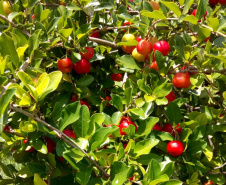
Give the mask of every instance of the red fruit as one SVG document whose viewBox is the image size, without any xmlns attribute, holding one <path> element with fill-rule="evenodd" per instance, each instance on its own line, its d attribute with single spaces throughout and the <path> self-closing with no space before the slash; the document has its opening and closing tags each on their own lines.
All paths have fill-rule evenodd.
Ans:
<svg viewBox="0 0 226 185">
<path fill-rule="evenodd" d="M 177 157 L 181 155 L 183 153 L 184 149 L 183 143 L 179 141 L 170 141 L 167 145 L 167 152 L 172 156 Z"/>
<path fill-rule="evenodd" d="M 119 127 L 118 125 L 114 124 L 110 124 L 105 127 L 111 127 L 113 125 Z M 112 133 L 109 137 L 113 137 Z"/>
<path fill-rule="evenodd" d="M 90 62 L 85 59 L 81 59 L 80 61 L 75 63 L 74 65 L 74 69 L 77 74 L 85 74 L 90 72 L 91 66 Z"/>
<path fill-rule="evenodd" d="M 196 16 L 197 9 L 195 9 L 194 11 L 193 9 L 192 15 Z M 204 20 L 206 20 L 207 12 L 206 10 L 204 17 Z M 201 20 L 197 21 L 200 22 L 201 22 Z"/>
<path fill-rule="evenodd" d="M 226 5 L 226 1 L 224 0 L 219 0 L 219 3 L 222 5 Z"/>
<path fill-rule="evenodd" d="M 165 41 L 159 41 L 155 43 L 153 47 L 153 50 L 156 51 L 157 50 L 162 53 L 163 56 L 167 56 L 168 55 L 170 51 L 170 47 L 168 43 Z M 154 58 L 153 59 L 154 61 Z"/>
<path fill-rule="evenodd" d="M 35 19 L 35 14 L 32 15 L 32 20 Z"/>
<path fill-rule="evenodd" d="M 64 130 L 63 133 L 69 137 L 70 137 L 75 139 L 76 137 L 75 133 L 71 130 L 67 129 L 68 130 Z"/>
<path fill-rule="evenodd" d="M 111 75 L 111 79 L 114 81 L 122 81 L 123 79 L 123 77 L 121 73 L 115 73 Z"/>
<path fill-rule="evenodd" d="M 205 185 L 213 185 L 214 183 L 213 182 L 209 180 L 209 181 L 204 184 Z"/>
<path fill-rule="evenodd" d="M 219 117 L 223 117 L 223 114 L 220 114 Z"/>
<path fill-rule="evenodd" d="M 80 104 L 82 105 L 86 105 L 90 111 L 90 107 L 88 103 L 82 100 L 80 100 Z"/>
<path fill-rule="evenodd" d="M 110 96 L 106 96 L 106 101 L 108 101 L 109 102 L 112 98 Z M 106 106 L 111 106 L 111 104 L 109 103 L 107 103 Z"/>
<path fill-rule="evenodd" d="M 78 95 L 73 95 L 71 99 L 69 101 L 75 102 L 76 100 L 77 102 Z"/>
<path fill-rule="evenodd" d="M 209 37 L 204 40 L 206 42 L 211 41 L 211 38 Z"/>
<path fill-rule="evenodd" d="M 131 23 L 127 21 L 128 22 L 124 22 L 122 26 L 132 25 L 134 23 Z M 123 30 L 124 33 L 128 32 L 126 31 L 128 30 Z"/>
<path fill-rule="evenodd" d="M 146 55 L 150 54 L 152 50 L 152 46 L 151 42 L 145 40 L 141 40 L 137 45 L 137 52 L 141 54 L 146 56 Z"/>
<path fill-rule="evenodd" d="M 58 62 L 58 68 L 61 72 L 66 73 L 72 72 L 71 71 L 73 67 L 73 64 L 69 58 L 63 58 L 65 59 L 60 59 Z"/>
<path fill-rule="evenodd" d="M 11 127 L 8 125 L 5 126 L 3 131 L 8 132 L 6 133 L 10 133 Z"/>
<path fill-rule="evenodd" d="M 126 149 L 126 148 L 128 144 L 129 143 L 123 143 L 123 148 Z"/>
<path fill-rule="evenodd" d="M 172 90 L 167 96 L 164 96 L 167 98 L 168 102 L 169 103 L 175 100 L 176 98 L 176 96 Z"/>
<path fill-rule="evenodd" d="M 25 151 L 28 152 L 33 152 L 34 150 L 34 148 L 32 147 L 28 150 Z M 29 141 L 26 139 L 22 141 L 24 142 L 23 143 L 25 144 Z"/>
<path fill-rule="evenodd" d="M 92 31 L 94 32 L 96 33 L 91 33 L 90 37 L 99 38 L 99 32 L 95 32 L 95 31 L 99 31 L 98 30 L 97 28 Z"/>
<path fill-rule="evenodd" d="M 190 78 L 190 74 L 188 73 L 176 73 L 173 78 L 173 83 L 175 87 L 180 88 L 187 88 L 191 85 Z"/>
<path fill-rule="evenodd" d="M 209 0 L 209 4 L 214 5 L 218 4 L 219 0 Z"/>
<path fill-rule="evenodd" d="M 94 56 L 94 52 L 95 53 L 93 48 L 91 47 L 87 47 L 84 49 L 88 52 L 79 52 L 83 60 L 84 59 L 89 60 Z"/>
<path fill-rule="evenodd" d="M 53 151 L 56 147 L 56 143 L 51 139 L 47 137 L 45 137 L 45 139 L 47 147 L 48 153 L 52 153 Z"/>
<path fill-rule="evenodd" d="M 135 176 L 134 174 L 131 178 L 127 178 L 132 181 L 133 181 Z"/>
<path fill-rule="evenodd" d="M 159 69 L 156 61 L 153 61 L 150 67 L 151 68 L 156 70 L 157 72 Z"/>
<path fill-rule="evenodd" d="M 126 133 L 122 131 L 123 129 L 129 127 L 130 123 L 131 124 L 135 126 L 135 133 L 137 130 L 137 125 L 131 121 L 131 118 L 127 117 L 123 117 L 120 122 L 119 128 L 120 130 L 120 134 L 122 135 L 126 135 Z"/>
<path fill-rule="evenodd" d="M 59 160 L 62 162 L 65 160 L 64 157 L 60 156 L 62 157 L 59 157 Z"/>
<path fill-rule="evenodd" d="M 136 37 L 136 39 L 139 43 L 142 39 L 142 38 L 140 35 Z"/>
<path fill-rule="evenodd" d="M 154 130 L 162 131 L 161 126 L 159 124 L 155 124 L 153 128 L 151 129 Z"/>
<path fill-rule="evenodd" d="M 169 123 L 168 123 L 164 125 L 162 131 L 170 133 L 171 135 L 175 137 L 175 132 L 171 124 Z M 182 130 L 181 126 L 180 128 L 178 123 L 175 127 L 176 132 L 179 134 L 181 134 Z"/>
</svg>

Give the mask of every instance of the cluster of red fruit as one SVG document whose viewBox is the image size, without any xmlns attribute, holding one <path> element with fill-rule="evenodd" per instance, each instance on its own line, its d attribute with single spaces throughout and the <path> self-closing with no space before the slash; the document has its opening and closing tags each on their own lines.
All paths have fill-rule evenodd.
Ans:
<svg viewBox="0 0 226 185">
<path fill-rule="evenodd" d="M 94 55 L 94 49 L 91 47 L 85 47 L 86 52 L 79 52 L 82 58 L 79 62 L 74 63 L 74 66 L 72 62 L 69 58 L 60 59 L 58 62 L 58 68 L 61 72 L 66 73 L 67 73 L 71 72 L 73 68 L 77 74 L 85 74 L 90 72 L 91 66 L 90 62 L 89 61 Z"/>
<path fill-rule="evenodd" d="M 180 156 L 183 152 L 184 150 L 184 146 L 182 142 L 177 140 L 173 141 L 170 141 L 167 145 L 167 152 L 172 156 L 176 157 Z M 155 124 L 152 130 L 155 130 L 167 132 L 171 134 L 171 135 L 175 137 L 175 132 L 176 130 L 177 134 L 181 134 L 182 130 L 182 129 L 179 125 L 178 123 L 175 127 L 174 129 L 173 126 L 169 123 L 168 123 L 164 125 L 162 129 L 161 126 L 159 124 Z"/>
<path fill-rule="evenodd" d="M 212 5 L 217 5 L 219 3 L 222 5 L 226 5 L 226 1 L 224 0 L 209 0 L 209 3 Z"/>
</svg>

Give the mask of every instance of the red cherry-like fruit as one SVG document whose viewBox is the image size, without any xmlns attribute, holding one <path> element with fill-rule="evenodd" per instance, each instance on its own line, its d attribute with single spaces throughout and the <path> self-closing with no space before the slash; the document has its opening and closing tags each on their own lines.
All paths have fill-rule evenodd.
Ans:
<svg viewBox="0 0 226 185">
<path fill-rule="evenodd" d="M 48 153 L 52 153 L 53 151 L 56 147 L 56 143 L 51 139 L 47 137 L 45 137 L 45 139 L 47 147 Z"/>
<path fill-rule="evenodd" d="M 194 11 L 193 9 L 192 15 L 196 16 L 197 10 L 196 8 Z M 204 20 L 206 20 L 207 12 L 207 10 L 204 15 Z M 201 20 L 197 21 L 200 22 L 201 22 Z"/>
<path fill-rule="evenodd" d="M 113 125 L 119 127 L 118 125 L 114 124 L 110 124 L 105 127 L 111 127 Z M 109 137 L 113 137 L 112 133 Z"/>
<path fill-rule="evenodd" d="M 109 102 L 112 98 L 110 96 L 106 96 L 106 100 L 108 103 L 107 102 L 106 106 L 111 106 L 111 104 Z"/>
<path fill-rule="evenodd" d="M 175 100 L 176 98 L 176 96 L 174 92 L 172 91 L 166 96 L 165 97 L 167 98 L 168 102 L 169 103 Z"/>
<path fill-rule="evenodd" d="M 224 0 L 219 0 L 219 3 L 222 5 L 226 5 L 226 1 Z"/>
<path fill-rule="evenodd" d="M 167 152 L 172 156 L 176 157 L 180 156 L 183 152 L 184 150 L 184 146 L 182 142 L 178 141 L 170 141 L 167 145 Z"/>
<path fill-rule="evenodd" d="M 145 40 L 141 40 L 137 45 L 137 52 L 145 56 L 151 53 L 152 49 L 152 45 L 151 42 Z"/>
<path fill-rule="evenodd" d="M 125 117 L 123 117 L 120 122 L 119 128 L 120 130 L 120 135 L 126 135 L 126 132 L 121 131 L 125 128 L 129 127 L 130 123 L 131 124 L 135 126 L 135 133 L 137 130 L 137 125 L 131 121 L 131 118 Z"/>
<path fill-rule="evenodd" d="M 190 74 L 188 73 L 176 73 L 173 78 L 173 83 L 175 87 L 180 88 L 187 88 L 191 85 L 190 78 Z"/>
<path fill-rule="evenodd" d="M 96 33 L 91 33 L 90 37 L 99 38 L 99 32 L 95 32 L 96 31 L 98 31 L 98 28 L 94 29 L 93 32 L 94 32 Z"/>
<path fill-rule="evenodd" d="M 34 148 L 32 147 L 28 150 L 25 151 L 28 152 L 33 152 L 34 150 Z M 29 141 L 26 139 L 24 139 L 23 142 L 25 144 Z"/>
<path fill-rule="evenodd" d="M 11 127 L 8 125 L 5 126 L 3 131 L 8 132 L 6 133 L 10 133 Z"/>
<path fill-rule="evenodd" d="M 128 178 L 130 181 L 133 181 L 135 176 L 134 174 L 132 177 Z"/>
<path fill-rule="evenodd" d="M 78 96 L 79 95 L 73 95 L 71 99 L 69 101 L 75 102 L 76 100 L 77 102 Z"/>
<path fill-rule="evenodd" d="M 180 133 L 181 135 L 182 129 L 179 125 L 178 123 L 175 127 L 175 129 L 174 128 L 173 130 L 173 126 L 169 123 L 168 123 L 164 125 L 162 131 L 167 132 L 174 136 L 175 138 L 175 131 L 173 131 L 176 130 L 176 131 L 179 135 Z"/>
<path fill-rule="evenodd" d="M 58 68 L 61 72 L 66 73 L 72 72 L 71 71 L 73 68 L 73 64 L 69 58 L 63 58 L 65 59 L 60 59 L 58 62 Z"/>
<path fill-rule="evenodd" d="M 111 79 L 114 81 L 122 81 L 123 79 L 123 77 L 121 73 L 115 73 L 111 75 Z"/>
<path fill-rule="evenodd" d="M 77 74 L 86 74 L 90 72 L 91 66 L 90 62 L 85 59 L 81 59 L 80 61 L 75 63 L 74 65 L 74 69 Z"/>
<path fill-rule="evenodd" d="M 62 132 L 69 137 L 74 138 L 75 140 L 76 136 L 75 133 L 71 130 L 67 129 Z"/>
<path fill-rule="evenodd" d="M 125 53 L 131 54 L 136 47 L 137 46 L 130 46 L 124 45 L 123 44 L 122 49 Z M 132 34 L 125 34 L 122 39 L 122 42 L 126 42 L 135 40 L 135 36 Z"/>
<path fill-rule="evenodd" d="M 140 35 L 136 37 L 136 39 L 139 43 L 142 39 L 142 38 Z"/>
<path fill-rule="evenodd" d="M 86 52 L 79 52 L 83 60 L 84 59 L 89 60 L 94 56 L 94 52 L 95 53 L 93 48 L 91 47 L 85 47 Z"/>
<path fill-rule="evenodd" d="M 162 130 L 162 129 L 160 125 L 156 123 L 152 129 L 153 130 L 163 131 Z"/>
<path fill-rule="evenodd" d="M 209 181 L 204 184 L 205 185 L 213 185 L 214 183 L 213 182 L 209 180 Z"/>
<path fill-rule="evenodd" d="M 219 1 L 220 0 L 209 0 L 209 4 L 213 5 L 217 5 Z"/>
<path fill-rule="evenodd" d="M 62 157 L 59 157 L 59 160 L 62 162 L 65 160 L 64 157 L 60 156 Z"/>
<path fill-rule="evenodd" d="M 153 61 L 150 67 L 151 68 L 156 70 L 157 72 L 159 69 L 156 61 Z"/>
<path fill-rule="evenodd" d="M 32 15 L 32 20 L 35 19 L 35 14 Z"/>
<path fill-rule="evenodd" d="M 163 56 L 167 56 L 168 55 L 170 51 L 170 47 L 168 43 L 165 41 L 160 41 L 156 42 L 153 46 L 153 50 L 156 51 L 157 50 L 162 53 Z M 154 61 L 154 58 L 153 59 Z"/>
<path fill-rule="evenodd" d="M 89 105 L 86 101 L 80 100 L 80 104 L 82 105 L 86 105 L 90 111 L 90 106 Z"/>
<path fill-rule="evenodd" d="M 128 26 L 134 24 L 132 23 L 131 23 L 127 21 L 128 22 L 124 22 L 122 26 Z M 128 32 L 126 31 L 128 30 L 123 30 L 124 33 Z"/>
<path fill-rule="evenodd" d="M 208 42 L 209 41 L 210 43 L 211 39 L 210 37 L 207 38 L 203 41 Z"/>
</svg>

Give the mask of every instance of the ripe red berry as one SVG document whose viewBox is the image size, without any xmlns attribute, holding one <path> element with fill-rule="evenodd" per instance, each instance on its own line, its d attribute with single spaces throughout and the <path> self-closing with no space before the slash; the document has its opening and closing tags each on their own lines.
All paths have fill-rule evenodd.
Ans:
<svg viewBox="0 0 226 185">
<path fill-rule="evenodd" d="M 213 182 L 209 180 L 209 181 L 204 184 L 205 185 L 213 185 L 214 183 Z"/>
<path fill-rule="evenodd" d="M 209 0 L 209 4 L 213 5 L 217 5 L 219 1 L 220 0 Z"/>
<path fill-rule="evenodd" d="M 136 37 L 136 39 L 139 43 L 142 39 L 142 38 L 140 35 Z"/>
<path fill-rule="evenodd" d="M 65 160 L 64 157 L 60 156 L 62 157 L 59 157 L 59 160 L 62 162 Z"/>
<path fill-rule="evenodd" d="M 56 147 L 56 143 L 51 139 L 47 137 L 45 137 L 45 139 L 47 147 L 48 153 L 52 153 L 53 151 Z"/>
<path fill-rule="evenodd" d="M 99 38 L 99 32 L 97 32 L 94 31 L 98 31 L 98 28 L 95 29 L 91 32 L 94 32 L 96 33 L 91 33 L 90 37 Z"/>
<path fill-rule="evenodd" d="M 146 40 L 141 40 L 137 45 L 137 51 L 140 55 L 141 54 L 145 56 L 151 53 L 152 49 L 152 45 L 151 42 L 150 42 Z"/>
<path fill-rule="evenodd" d="M 187 88 L 191 85 L 190 78 L 190 74 L 188 73 L 176 73 L 173 78 L 173 83 L 175 87 L 180 88 Z"/>
<path fill-rule="evenodd" d="M 196 8 L 194 11 L 193 9 L 192 15 L 196 16 L 197 10 Z M 207 12 L 207 10 L 204 15 L 204 20 L 206 20 Z M 197 21 L 200 22 L 201 22 L 201 20 Z"/>
<path fill-rule="evenodd" d="M 35 19 L 35 14 L 32 15 L 32 20 Z"/>
<path fill-rule="evenodd" d="M 120 130 L 120 134 L 122 135 L 126 135 L 126 132 L 121 131 L 125 128 L 129 127 L 130 123 L 131 124 L 135 126 L 135 133 L 137 130 L 137 125 L 131 121 L 131 118 L 125 117 L 123 117 L 120 122 L 119 128 Z"/>
<path fill-rule="evenodd" d="M 3 131 L 8 132 L 6 133 L 10 133 L 11 127 L 8 125 L 5 126 Z"/>
<path fill-rule="evenodd" d="M 91 66 L 90 62 L 85 59 L 81 59 L 80 61 L 75 63 L 74 65 L 74 69 L 77 74 L 85 74 L 90 72 Z"/>
<path fill-rule="evenodd" d="M 106 106 L 111 106 L 111 104 L 109 102 L 112 98 L 110 96 L 106 96 L 106 100 L 108 103 L 107 102 Z"/>
<path fill-rule="evenodd" d="M 28 152 L 33 152 L 34 150 L 34 148 L 32 147 L 28 150 L 25 151 Z M 24 139 L 23 142 L 25 144 L 29 141 L 26 139 Z"/>
<path fill-rule="evenodd" d="M 170 141 L 167 145 L 167 152 L 172 156 L 177 157 L 181 155 L 183 153 L 184 149 L 183 143 L 179 141 Z"/>
<path fill-rule="evenodd" d="M 135 176 L 134 174 L 132 177 L 128 178 L 130 181 L 133 181 Z"/>
<path fill-rule="evenodd" d="M 61 72 L 66 73 L 72 72 L 71 71 L 73 68 L 73 64 L 69 58 L 63 58 L 65 59 L 60 59 L 58 62 L 58 68 Z"/>
<path fill-rule="evenodd" d="M 173 130 L 173 126 L 169 123 L 168 123 L 164 125 L 162 131 L 167 132 L 174 136 L 175 138 L 175 131 L 174 131 L 175 129 L 177 133 L 180 134 L 181 134 L 182 130 L 182 129 L 179 125 L 179 124 L 176 125 L 174 129 Z"/>
<path fill-rule="evenodd" d="M 123 77 L 121 73 L 115 73 L 111 75 L 111 79 L 114 81 L 122 81 L 123 79 Z"/>
<path fill-rule="evenodd" d="M 75 140 L 76 136 L 75 133 L 71 130 L 67 129 L 62 132 L 69 137 L 74 138 Z"/>
<path fill-rule="evenodd" d="M 91 47 L 87 47 L 85 48 L 86 52 L 79 52 L 83 60 L 84 59 L 89 60 L 94 56 L 94 52 L 95 53 L 93 48 Z"/>
<path fill-rule="evenodd" d="M 150 67 L 151 68 L 156 70 L 157 72 L 159 69 L 156 61 L 153 61 Z"/>
<path fill-rule="evenodd" d="M 79 95 L 73 95 L 71 99 L 69 101 L 75 102 L 76 100 L 77 102 L 78 96 Z"/>
<path fill-rule="evenodd" d="M 208 42 L 209 41 L 210 43 L 211 39 L 210 37 L 207 38 L 203 41 Z"/>
<path fill-rule="evenodd" d="M 176 99 L 176 96 L 174 92 L 172 91 L 166 96 L 165 96 L 167 99 L 168 100 L 168 104 Z"/>
<path fill-rule="evenodd" d="M 80 104 L 82 105 L 86 105 L 90 111 L 90 106 L 89 105 L 86 101 L 80 100 Z"/>
<path fill-rule="evenodd" d="M 219 0 L 219 3 L 222 5 L 226 5 L 226 1 L 224 0 Z"/>
<path fill-rule="evenodd" d="M 153 47 L 153 50 L 156 51 L 157 50 L 162 53 L 163 56 L 167 56 L 168 55 L 170 51 L 170 47 L 168 43 L 165 41 L 159 41 L 155 43 Z M 154 58 L 153 59 L 154 61 Z"/>
<path fill-rule="evenodd" d="M 162 130 L 160 125 L 156 123 L 152 129 L 153 130 L 155 130 L 162 131 Z"/>
<path fill-rule="evenodd" d="M 132 23 L 131 23 L 127 21 L 128 22 L 124 22 L 122 26 L 128 26 L 134 24 Z M 126 31 L 128 30 L 123 30 L 124 33 L 128 32 Z"/>
</svg>

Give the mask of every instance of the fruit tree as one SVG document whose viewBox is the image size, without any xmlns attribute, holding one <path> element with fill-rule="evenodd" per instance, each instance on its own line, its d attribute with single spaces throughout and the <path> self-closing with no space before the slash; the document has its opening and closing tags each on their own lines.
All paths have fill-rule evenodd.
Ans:
<svg viewBox="0 0 226 185">
<path fill-rule="evenodd" d="M 37 185 L 69 185 L 73 184 L 80 185 L 173 185 L 226 184 L 226 0 L 62 0 L 1 0 L 0 5 L 0 184 Z"/>
</svg>

